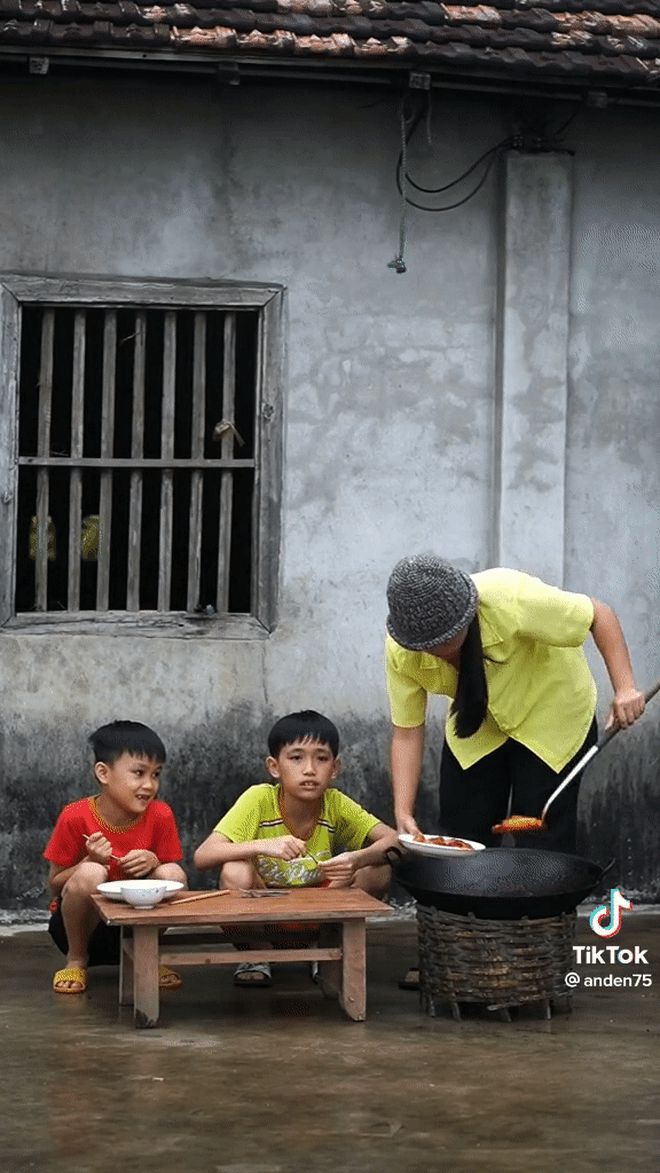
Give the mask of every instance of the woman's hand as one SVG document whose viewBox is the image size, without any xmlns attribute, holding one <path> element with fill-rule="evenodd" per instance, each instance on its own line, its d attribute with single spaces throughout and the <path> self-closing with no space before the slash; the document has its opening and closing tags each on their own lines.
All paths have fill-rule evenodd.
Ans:
<svg viewBox="0 0 660 1173">
<path fill-rule="evenodd" d="M 267 855 L 287 861 L 306 855 L 307 852 L 306 843 L 302 840 L 292 835 L 287 835 L 279 838 L 271 839 L 266 839 L 260 842 L 260 854 Z"/>
<path fill-rule="evenodd" d="M 87 837 L 86 846 L 86 852 L 88 860 L 104 865 L 102 866 L 109 867 L 112 855 L 112 845 L 101 832 L 96 832 Z"/>
<path fill-rule="evenodd" d="M 406 833 L 414 836 L 419 833 L 419 828 L 413 815 L 402 815 L 397 817 L 397 829 L 399 833 Z"/>
<path fill-rule="evenodd" d="M 149 875 L 160 863 L 157 856 L 149 850 L 133 849 L 120 859 L 119 863 L 125 875 L 132 878 L 143 878 Z"/>
<path fill-rule="evenodd" d="M 331 882 L 330 887 L 349 887 L 359 866 L 359 860 L 355 852 L 344 852 L 327 861 L 319 861 L 319 869 L 323 878 Z"/>
<path fill-rule="evenodd" d="M 642 714 L 645 708 L 644 694 L 634 686 L 617 690 L 615 694 L 605 728 L 609 729 L 613 727 L 626 728 L 633 724 Z"/>
</svg>

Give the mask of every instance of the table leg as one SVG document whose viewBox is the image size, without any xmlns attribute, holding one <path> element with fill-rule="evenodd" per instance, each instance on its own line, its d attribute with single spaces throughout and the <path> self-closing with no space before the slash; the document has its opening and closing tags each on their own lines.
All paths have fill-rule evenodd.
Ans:
<svg viewBox="0 0 660 1173">
<path fill-rule="evenodd" d="M 325 998 L 337 998 L 340 994 L 342 985 L 342 961 L 319 961 L 319 973 L 318 984 Z M 341 926 L 336 924 L 325 924 L 320 927 L 319 944 L 324 947 L 341 947 Z"/>
<path fill-rule="evenodd" d="M 342 988 L 340 994 L 340 1002 L 347 1016 L 356 1021 L 363 1021 L 366 1016 L 366 925 L 365 920 L 351 920 L 342 923 L 343 956 L 342 965 Z"/>
<path fill-rule="evenodd" d="M 132 958 L 125 949 L 125 945 L 132 941 L 131 930 L 121 926 L 120 931 L 120 962 L 119 985 L 119 1006 L 133 1005 L 133 995 L 134 973 Z"/>
<path fill-rule="evenodd" d="M 136 1026 L 143 1028 L 153 1027 L 157 1025 L 159 1014 L 159 928 L 142 925 L 133 927 L 133 979 L 134 1020 Z"/>
</svg>

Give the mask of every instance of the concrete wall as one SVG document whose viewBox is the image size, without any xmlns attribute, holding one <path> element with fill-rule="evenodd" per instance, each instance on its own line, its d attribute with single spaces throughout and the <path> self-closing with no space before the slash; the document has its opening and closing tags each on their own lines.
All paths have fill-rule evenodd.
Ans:
<svg viewBox="0 0 660 1173">
<path fill-rule="evenodd" d="M 83 755 L 86 734 L 100 723 L 126 714 L 155 725 L 172 751 L 164 796 L 173 803 L 190 848 L 244 785 L 261 778 L 264 735 L 274 716 L 301 706 L 324 709 L 339 722 L 345 745 L 346 789 L 389 819 L 387 763 L 388 722 L 382 671 L 384 586 L 393 562 L 406 552 L 434 547 L 470 570 L 490 563 L 499 551 L 494 535 L 498 452 L 505 452 L 497 360 L 501 296 L 503 210 L 516 194 L 490 180 L 476 199 L 445 217 L 410 213 L 406 276 L 386 268 L 399 239 L 394 167 L 398 149 L 395 99 L 376 91 L 287 87 L 222 89 L 187 81 L 78 82 L 37 78 L 0 83 L 0 270 L 276 281 L 288 287 L 288 360 L 280 621 L 268 642 L 188 643 L 180 640 L 0 635 L 1 684 L 0 905 L 37 903 L 44 884 L 38 857 L 62 802 L 91 790 Z M 565 417 L 552 498 L 565 503 L 553 522 L 552 546 L 564 549 L 566 585 L 603 596 L 620 609 L 642 683 L 658 673 L 651 635 L 657 600 L 657 464 L 657 275 L 651 271 L 651 241 L 658 232 L 657 193 L 660 177 L 651 112 L 581 114 L 569 144 L 575 147 L 561 247 L 566 250 Z M 649 831 L 656 717 L 652 714 L 596 767 L 587 813 L 607 794 L 613 802 L 612 824 L 603 812 L 587 846 L 598 856 L 616 838 L 627 888 L 657 897 L 657 832 Z M 437 101 L 433 152 L 417 151 L 420 181 L 447 182 L 509 131 L 510 103 L 444 96 Z M 514 556 L 532 570 L 548 515 L 532 482 L 538 436 L 524 430 L 518 440 L 532 467 L 514 483 L 512 512 L 499 515 L 501 533 L 520 508 L 528 518 Z M 421 819 L 432 826 L 444 702 L 434 701 Z M 633 777 L 638 804 L 630 811 L 620 795 Z M 545 239 L 538 227 L 530 228 L 529 250 L 543 252 Z M 629 812 L 628 842 L 618 839 L 622 808 Z M 549 121 L 559 123 L 566 110 L 559 104 Z"/>
</svg>

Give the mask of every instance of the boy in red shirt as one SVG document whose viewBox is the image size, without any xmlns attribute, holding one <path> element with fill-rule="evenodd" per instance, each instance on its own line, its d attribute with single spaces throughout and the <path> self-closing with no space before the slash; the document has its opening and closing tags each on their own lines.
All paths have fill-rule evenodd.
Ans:
<svg viewBox="0 0 660 1173">
<path fill-rule="evenodd" d="M 173 813 L 167 804 L 157 799 L 162 766 L 166 758 L 165 746 L 155 732 L 139 722 L 117 721 L 96 730 L 88 740 L 94 757 L 94 772 L 101 793 L 69 803 L 60 814 L 43 856 L 50 862 L 49 885 L 54 895 L 49 931 L 61 951 L 67 955 L 67 965 L 53 976 L 53 989 L 60 994 L 81 994 L 87 989 L 87 965 L 119 963 L 119 930 L 102 923 L 90 897 L 102 882 L 115 879 L 148 877 L 186 882 L 186 876 L 180 864 L 183 854 Z M 178 975 L 162 967 L 161 988 L 176 988 L 182 984 Z"/>
</svg>

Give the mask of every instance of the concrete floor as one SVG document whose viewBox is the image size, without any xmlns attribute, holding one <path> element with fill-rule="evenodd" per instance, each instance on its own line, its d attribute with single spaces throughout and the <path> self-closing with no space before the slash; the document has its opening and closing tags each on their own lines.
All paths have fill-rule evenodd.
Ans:
<svg viewBox="0 0 660 1173">
<path fill-rule="evenodd" d="M 414 954 L 415 924 L 401 919 L 369 926 L 369 1020 L 361 1025 L 346 1021 L 334 1003 L 325 1001 L 303 967 L 281 966 L 270 990 L 235 990 L 227 969 L 186 969 L 184 989 L 164 995 L 161 1025 L 153 1031 L 134 1031 L 129 1010 L 118 1011 L 116 970 L 92 969 L 87 996 L 67 998 L 50 993 L 49 982 L 60 957 L 42 928 L 0 934 L 3 1116 L 2 1167 L 12 1173 L 114 1173 L 118 1170 L 146 1173 L 342 1173 L 402 1173 L 499 1173 L 660 1170 L 660 1103 L 658 1099 L 658 1029 L 660 1022 L 660 916 L 636 913 L 627 918 L 615 944 L 648 949 L 650 966 L 575 966 L 579 974 L 646 972 L 655 978 L 654 988 L 577 990 L 573 1013 L 545 1022 L 526 1013 L 510 1024 L 475 1016 L 461 1023 L 420 1014 L 417 995 L 400 991 L 395 982 Z M 601 944 L 581 918 L 578 941 Z"/>
</svg>

